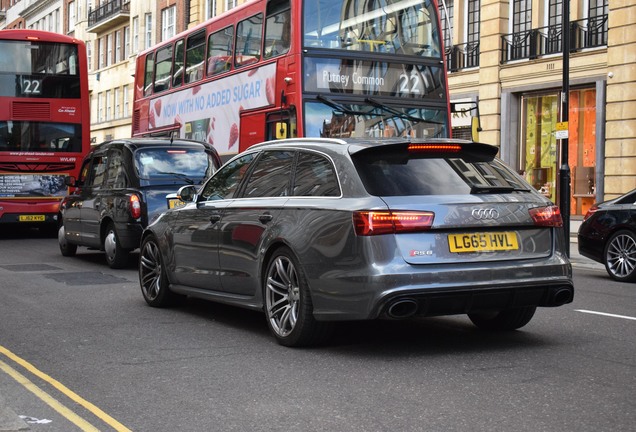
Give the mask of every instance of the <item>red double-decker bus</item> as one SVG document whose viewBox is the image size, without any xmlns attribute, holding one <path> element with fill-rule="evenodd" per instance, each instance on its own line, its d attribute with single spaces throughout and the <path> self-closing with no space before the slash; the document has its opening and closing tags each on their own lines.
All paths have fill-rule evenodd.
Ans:
<svg viewBox="0 0 636 432">
<path fill-rule="evenodd" d="M 132 135 L 152 135 L 178 131 L 179 137 L 211 142 L 223 156 L 234 154 L 258 142 L 271 139 L 308 136 L 337 137 L 446 137 L 450 136 L 450 109 L 437 2 L 433 0 L 380 0 L 372 2 L 360 2 L 352 0 L 254 0 L 199 25 L 139 54 L 136 67 Z"/>
<path fill-rule="evenodd" d="M 36 223 L 42 226 L 56 226 L 59 202 L 66 193 L 65 176 L 70 175 L 78 177 L 80 164 L 90 145 L 90 121 L 87 65 L 85 44 L 79 40 L 59 34 L 33 30 L 0 30 L 0 224 L 13 223 Z"/>
</svg>

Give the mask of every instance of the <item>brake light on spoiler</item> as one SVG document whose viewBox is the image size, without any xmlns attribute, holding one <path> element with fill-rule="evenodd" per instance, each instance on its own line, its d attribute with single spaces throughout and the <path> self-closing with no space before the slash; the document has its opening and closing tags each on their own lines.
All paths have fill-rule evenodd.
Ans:
<svg viewBox="0 0 636 432">
<path fill-rule="evenodd" d="M 426 211 L 357 211 L 353 213 L 353 222 L 356 234 L 360 236 L 369 236 L 376 235 L 426 231 L 430 229 L 433 223 L 435 213 Z"/>
</svg>

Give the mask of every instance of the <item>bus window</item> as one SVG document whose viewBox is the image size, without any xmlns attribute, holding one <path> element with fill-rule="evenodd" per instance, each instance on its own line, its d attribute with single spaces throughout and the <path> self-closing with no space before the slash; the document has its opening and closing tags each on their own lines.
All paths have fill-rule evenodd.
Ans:
<svg viewBox="0 0 636 432">
<path fill-rule="evenodd" d="M 207 75 L 210 76 L 230 70 L 232 55 L 232 44 L 234 32 L 234 28 L 230 26 L 224 29 L 211 34 L 208 41 Z"/>
<path fill-rule="evenodd" d="M 190 83 L 199 80 L 203 78 L 203 72 L 205 53 L 205 31 L 203 30 L 194 34 L 187 39 L 186 62 L 186 72 L 185 79 L 186 83 Z"/>
<path fill-rule="evenodd" d="M 156 67 L 154 85 L 154 92 L 157 93 L 168 89 L 172 73 L 173 49 L 173 45 L 169 45 L 157 50 L 156 61 Z"/>
<path fill-rule="evenodd" d="M 238 23 L 237 29 L 235 53 L 235 67 L 245 66 L 260 61 L 262 32 L 263 14 L 258 14 Z"/>
<path fill-rule="evenodd" d="M 146 58 L 145 66 L 144 87 L 144 96 L 150 96 L 152 93 L 152 88 L 154 72 L 154 62 L 153 53 L 149 53 Z"/>
<path fill-rule="evenodd" d="M 287 53 L 290 48 L 290 6 L 287 0 L 268 3 L 265 33 L 265 38 L 264 57 L 267 58 L 273 57 Z"/>
<path fill-rule="evenodd" d="M 174 63 L 173 70 L 172 87 L 179 87 L 183 84 L 184 78 L 184 41 L 180 40 L 176 42 L 175 47 Z"/>
</svg>

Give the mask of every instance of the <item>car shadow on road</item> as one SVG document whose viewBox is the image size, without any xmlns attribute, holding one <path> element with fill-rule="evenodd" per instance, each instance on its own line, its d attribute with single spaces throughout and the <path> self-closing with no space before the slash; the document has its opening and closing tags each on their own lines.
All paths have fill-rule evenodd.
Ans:
<svg viewBox="0 0 636 432">
<path fill-rule="evenodd" d="M 377 320 L 336 323 L 335 330 L 330 338 L 319 346 L 301 349 L 328 352 L 359 355 L 371 354 L 375 356 L 385 354 L 390 356 L 437 355 L 490 351 L 523 348 L 527 349 L 558 344 L 546 335 L 532 332 L 530 323 L 526 328 L 509 332 L 488 332 L 477 329 L 466 316 L 459 316 L 420 318 L 396 321 L 386 320 Z M 245 333 L 246 339 L 267 338 L 276 343 L 269 331 L 263 313 L 207 301 L 189 298 L 179 308 L 182 313 L 195 315 L 202 319 L 211 320 Z"/>
</svg>

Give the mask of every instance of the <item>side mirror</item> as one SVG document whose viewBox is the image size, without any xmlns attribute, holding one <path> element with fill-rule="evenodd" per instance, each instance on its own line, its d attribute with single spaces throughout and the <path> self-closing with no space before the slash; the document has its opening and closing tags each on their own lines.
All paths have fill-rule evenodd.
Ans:
<svg viewBox="0 0 636 432">
<path fill-rule="evenodd" d="M 187 186 L 182 186 L 177 192 L 177 198 L 186 203 L 190 202 L 194 202 L 196 199 L 197 193 L 197 189 L 192 185 L 185 185 Z"/>
<path fill-rule="evenodd" d="M 64 184 L 68 187 L 76 187 L 77 185 L 76 183 L 76 179 L 72 176 L 66 176 L 64 179 Z"/>
</svg>

